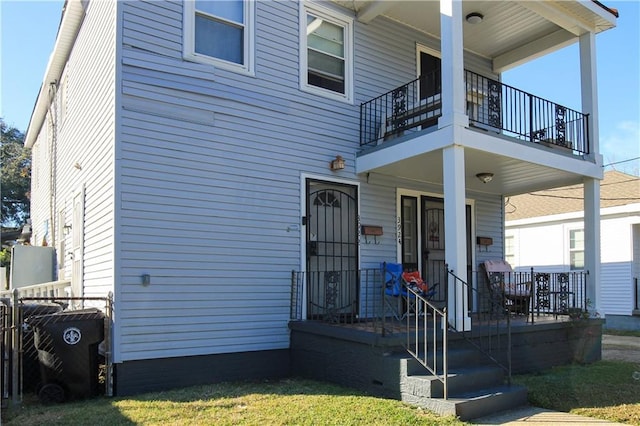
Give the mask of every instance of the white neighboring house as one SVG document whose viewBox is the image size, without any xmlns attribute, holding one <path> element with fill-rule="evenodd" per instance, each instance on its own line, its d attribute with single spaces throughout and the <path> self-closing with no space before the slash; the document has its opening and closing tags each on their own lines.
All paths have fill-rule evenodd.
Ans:
<svg viewBox="0 0 640 426">
<path fill-rule="evenodd" d="M 584 268 L 584 233 L 582 184 L 509 197 L 505 202 L 505 256 L 515 269 L 542 268 L 548 270 L 580 270 Z M 604 179 L 601 183 L 601 277 L 599 314 L 606 316 L 606 328 L 640 330 L 640 290 L 638 281 L 640 276 L 640 178 L 615 171 L 605 172 Z"/>
</svg>

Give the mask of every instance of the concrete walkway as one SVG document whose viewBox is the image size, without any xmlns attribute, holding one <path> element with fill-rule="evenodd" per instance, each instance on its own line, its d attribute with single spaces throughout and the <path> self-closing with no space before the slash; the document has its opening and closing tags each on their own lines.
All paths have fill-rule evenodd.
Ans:
<svg viewBox="0 0 640 426">
<path fill-rule="evenodd" d="M 480 425 L 517 425 L 538 426 L 547 425 L 551 426 L 564 425 L 568 426 L 589 425 L 587 426 L 596 425 L 600 426 L 609 425 L 619 425 L 623 424 L 587 417 L 530 406 L 525 406 L 518 409 L 502 412 L 495 415 L 484 417 L 472 421 L 469 423 Z"/>
</svg>

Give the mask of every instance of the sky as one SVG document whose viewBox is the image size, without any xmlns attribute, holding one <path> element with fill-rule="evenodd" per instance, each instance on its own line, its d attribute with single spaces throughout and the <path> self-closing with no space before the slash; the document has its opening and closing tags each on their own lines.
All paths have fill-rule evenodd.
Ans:
<svg viewBox="0 0 640 426">
<path fill-rule="evenodd" d="M 613 1 L 602 0 L 609 7 L 618 9 L 620 16 L 617 27 L 596 36 L 600 138 L 600 149 L 605 165 L 617 163 L 607 167 L 640 176 L 640 33 L 640 0 Z M 0 0 L 0 49 L 1 53 L 0 102 L 0 116 L 10 125 L 25 133 L 55 41 L 64 0 L 33 1 L 27 0 Z M 505 83 L 576 110 L 581 110 L 578 45 L 574 44 L 559 51 L 505 73 L 502 78 Z M 538 75 L 549 74 L 549 70 L 553 70 L 553 78 L 541 80 Z"/>
</svg>

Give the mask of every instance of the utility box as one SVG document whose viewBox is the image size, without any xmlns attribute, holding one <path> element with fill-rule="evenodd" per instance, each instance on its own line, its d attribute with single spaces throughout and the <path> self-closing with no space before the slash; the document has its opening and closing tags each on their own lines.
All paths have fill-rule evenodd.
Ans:
<svg viewBox="0 0 640 426">
<path fill-rule="evenodd" d="M 20 245 L 16 245 L 12 247 L 10 274 L 10 289 L 14 289 L 44 283 L 55 281 L 55 249 L 51 247 Z"/>
</svg>

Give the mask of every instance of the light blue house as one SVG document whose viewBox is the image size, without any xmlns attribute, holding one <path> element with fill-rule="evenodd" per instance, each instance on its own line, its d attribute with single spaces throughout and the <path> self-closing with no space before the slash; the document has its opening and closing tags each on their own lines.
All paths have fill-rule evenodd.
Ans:
<svg viewBox="0 0 640 426">
<path fill-rule="evenodd" d="M 116 391 L 121 394 L 212 380 L 282 376 L 290 373 L 291 319 L 311 320 L 326 311 L 329 296 L 319 277 L 338 271 L 345 285 L 332 294 L 339 313 L 363 316 L 364 287 L 355 272 L 379 268 L 380 262 L 396 262 L 418 269 L 430 282 L 441 282 L 439 300 L 445 300 L 452 330 L 470 329 L 469 295 L 444 284 L 451 272 L 472 288 L 483 286 L 475 273 L 482 260 L 504 257 L 504 197 L 577 183 L 584 183 L 585 263 L 590 278 L 586 291 L 597 309 L 600 302 L 599 184 L 603 172 L 598 136 L 596 34 L 615 26 L 618 13 L 595 1 L 538 2 L 441 0 L 437 1 L 66 1 L 59 32 L 26 135 L 26 144 L 33 149 L 32 204 L 33 244 L 45 241 L 57 249 L 59 279 L 71 279 L 74 296 L 114 294 L 113 338 Z M 582 82 L 582 109 L 578 112 L 500 83 L 502 72 L 573 43 L 580 45 L 580 61 L 574 65 Z M 309 276 L 301 294 L 292 294 L 292 270 Z M 555 77 L 551 68 L 539 84 Z"/>
</svg>

